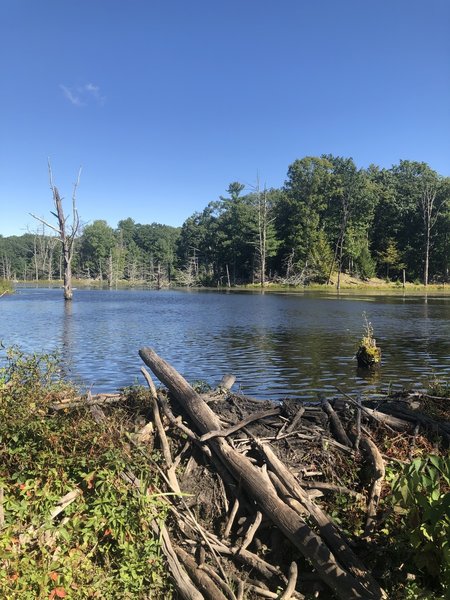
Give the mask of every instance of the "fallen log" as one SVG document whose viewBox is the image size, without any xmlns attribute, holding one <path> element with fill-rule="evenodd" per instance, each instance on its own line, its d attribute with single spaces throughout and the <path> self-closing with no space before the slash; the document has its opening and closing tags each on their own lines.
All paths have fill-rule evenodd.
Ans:
<svg viewBox="0 0 450 600">
<path fill-rule="evenodd" d="M 208 574 L 198 566 L 193 557 L 181 548 L 179 546 L 174 550 L 183 564 L 191 578 L 208 600 L 230 600 L 222 592 Z"/>
<path fill-rule="evenodd" d="M 313 566 L 323 581 L 343 600 L 355 599 L 374 600 L 387 597 L 378 585 L 369 590 L 360 579 L 356 577 L 343 566 L 319 535 L 310 528 L 293 509 L 280 499 L 267 476 L 261 477 L 262 471 L 247 458 L 231 447 L 226 438 L 214 438 L 209 440 L 209 445 L 237 481 L 241 481 L 247 493 L 257 504 L 261 510 L 284 534 Z M 201 435 L 221 429 L 219 418 L 209 406 L 181 376 L 176 370 L 149 348 L 143 348 L 139 352 L 142 359 L 155 375 L 169 390 L 173 396 L 187 412 Z"/>
<path fill-rule="evenodd" d="M 271 416 L 277 416 L 280 412 L 280 408 L 275 408 L 267 411 L 258 412 L 251 416 L 243 420 L 239 423 L 226 429 L 221 429 L 216 431 L 212 431 L 205 434 L 200 437 L 200 441 L 204 442 L 215 437 L 227 437 L 232 434 L 245 427 L 251 423 L 265 418 Z"/>
<path fill-rule="evenodd" d="M 341 563 L 345 565 L 354 576 L 363 581 L 366 588 L 377 597 L 377 594 L 381 594 L 381 589 L 373 578 L 371 574 L 350 548 L 346 540 L 339 530 L 324 511 L 310 500 L 308 494 L 304 491 L 299 483 L 267 444 L 261 444 L 259 446 L 271 468 L 272 468 L 295 499 L 296 497 L 308 512 L 317 525 L 322 536 L 340 559 Z"/>
<path fill-rule="evenodd" d="M 380 499 L 382 485 L 385 475 L 385 466 L 381 454 L 376 445 L 368 436 L 364 435 L 361 440 L 361 446 L 364 452 L 366 452 L 370 459 L 373 469 L 373 481 L 369 497 L 367 509 L 367 518 L 364 533 L 364 537 L 369 537 L 373 530 L 376 517 L 378 504 Z"/>
<path fill-rule="evenodd" d="M 326 399 L 322 398 L 321 401 L 321 406 L 324 411 L 329 417 L 332 430 L 338 442 L 346 446 L 351 447 L 352 445 L 347 435 L 339 417 L 331 405 Z"/>
</svg>

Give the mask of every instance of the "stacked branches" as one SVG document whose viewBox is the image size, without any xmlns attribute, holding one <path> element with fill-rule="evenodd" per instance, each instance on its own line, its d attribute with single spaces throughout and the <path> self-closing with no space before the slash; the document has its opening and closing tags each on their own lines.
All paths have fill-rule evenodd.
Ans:
<svg viewBox="0 0 450 600">
<path fill-rule="evenodd" d="M 235 395 L 225 389 L 225 395 L 197 393 L 174 369 L 149 348 L 140 349 L 140 356 L 169 391 L 169 396 L 153 391 L 155 403 L 167 418 L 173 443 L 179 433 L 183 440 L 179 450 L 187 465 L 175 484 L 172 458 L 163 425 L 157 427 L 167 464 L 167 482 L 171 491 L 193 494 L 174 501 L 173 508 L 177 518 L 173 533 L 175 552 L 195 588 L 206 598 L 242 598 L 244 593 L 263 598 L 302 598 L 309 593 L 320 593 L 329 598 L 379 599 L 388 597 L 361 557 L 370 554 L 369 548 L 379 519 L 378 508 L 385 475 L 385 462 L 376 440 L 389 431 L 414 430 L 415 416 L 404 411 L 401 417 L 394 417 L 365 406 L 349 397 L 333 407 L 329 401 L 301 407 L 287 401 L 280 406 Z M 360 539 L 350 543 L 343 531 L 327 514 L 327 498 L 331 494 L 345 495 L 364 508 Z M 348 471 L 359 471 L 362 465 L 370 471 L 366 494 L 357 476 L 352 486 L 348 486 Z M 440 434 L 448 437 L 450 430 L 444 424 Z M 324 496 L 320 505 L 314 498 Z M 194 522 L 192 511 L 197 511 Z"/>
</svg>

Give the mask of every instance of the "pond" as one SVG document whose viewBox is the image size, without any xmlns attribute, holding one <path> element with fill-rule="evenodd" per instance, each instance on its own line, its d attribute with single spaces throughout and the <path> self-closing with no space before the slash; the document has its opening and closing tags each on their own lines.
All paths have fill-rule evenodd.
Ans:
<svg viewBox="0 0 450 600">
<path fill-rule="evenodd" d="M 61 289 L 33 288 L 18 288 L 16 294 L 0 299 L 0 339 L 5 347 L 16 345 L 26 352 L 58 352 L 66 365 L 71 379 L 94 392 L 114 391 L 121 387 L 144 382 L 140 372 L 139 347 L 150 346 L 182 373 L 191 382 L 203 380 L 214 386 L 226 372 L 237 376 L 237 387 L 247 394 L 262 398 L 279 399 L 287 396 L 299 399 L 316 399 L 318 392 L 335 395 L 337 386 L 351 393 L 424 384 L 432 377 L 450 377 L 450 297 L 334 295 L 316 293 L 292 294 L 160 290 L 75 290 L 73 303 L 64 303 Z M 354 354 L 364 329 L 364 312 L 373 326 L 376 339 L 382 350 L 382 367 L 372 374 L 358 371 Z"/>
</svg>

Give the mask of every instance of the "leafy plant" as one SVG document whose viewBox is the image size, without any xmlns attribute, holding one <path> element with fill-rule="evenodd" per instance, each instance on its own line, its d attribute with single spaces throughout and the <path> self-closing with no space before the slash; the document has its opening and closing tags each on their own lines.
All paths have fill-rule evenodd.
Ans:
<svg viewBox="0 0 450 600">
<path fill-rule="evenodd" d="M 404 539 L 410 547 L 412 560 L 417 569 L 434 583 L 445 589 L 450 589 L 450 458 L 433 455 L 429 455 L 414 460 L 396 475 L 391 477 L 392 493 L 392 500 L 394 508 L 401 520 Z"/>
<path fill-rule="evenodd" d="M 76 391 L 62 378 L 57 356 L 25 355 L 17 349 L 8 350 L 4 365 L 0 371 L 0 489 L 3 495 L 0 534 L 0 597 L 10 600 L 20 598 L 24 600 L 66 598 L 144 598 L 151 592 L 151 598 L 168 597 L 169 593 L 158 539 L 151 526 L 152 521 L 160 522 L 166 518 L 166 505 L 154 489 L 157 479 L 142 454 L 134 454 L 123 431 L 127 424 L 126 408 L 116 407 L 107 422 L 95 425 L 87 407 L 54 411 L 51 407 L 55 402 L 76 397 Z M 74 498 L 59 514 L 51 516 L 69 491 L 74 493 Z M 140 488 L 133 487 L 123 474 L 129 469 L 139 478 Z M 133 396 L 129 401 L 135 406 L 137 401 Z M 139 403 L 144 404 L 144 398 L 139 394 Z"/>
<path fill-rule="evenodd" d="M 430 379 L 427 387 L 429 395 L 437 396 L 442 398 L 446 398 L 450 397 L 450 382 L 447 380 L 435 376 Z"/>
</svg>

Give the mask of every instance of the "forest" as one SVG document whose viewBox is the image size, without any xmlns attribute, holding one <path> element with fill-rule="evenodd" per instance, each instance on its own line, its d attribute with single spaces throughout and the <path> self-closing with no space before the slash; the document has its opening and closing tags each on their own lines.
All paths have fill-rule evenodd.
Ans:
<svg viewBox="0 0 450 600">
<path fill-rule="evenodd" d="M 267 188 L 258 178 L 251 187 L 235 181 L 228 186 L 226 194 L 210 202 L 203 210 L 192 215 L 179 228 L 157 223 L 141 224 L 125 217 L 114 229 L 103 219 L 84 224 L 76 239 L 73 266 L 74 276 L 80 279 L 96 280 L 112 286 L 122 283 L 163 287 L 168 285 L 230 287 L 235 285 L 276 283 L 294 285 L 330 282 L 332 274 L 339 287 L 341 273 L 346 273 L 364 280 L 376 276 L 390 281 L 405 280 L 426 284 L 448 282 L 450 251 L 450 178 L 440 175 L 426 163 L 404 160 L 388 169 L 373 164 L 366 168 L 358 168 L 353 159 L 329 155 L 296 159 L 288 168 L 286 180 L 282 188 Z M 0 279 L 30 281 L 62 279 L 62 256 L 60 240 L 45 224 L 36 220 L 36 228 L 20 236 L 0 237 Z"/>
</svg>

